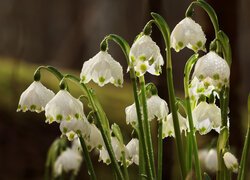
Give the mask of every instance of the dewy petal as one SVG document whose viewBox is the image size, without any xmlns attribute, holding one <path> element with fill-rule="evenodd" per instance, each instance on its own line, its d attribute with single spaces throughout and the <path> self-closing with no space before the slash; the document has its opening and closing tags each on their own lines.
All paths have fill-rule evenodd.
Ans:
<svg viewBox="0 0 250 180">
<path fill-rule="evenodd" d="M 82 161 L 82 157 L 79 153 L 79 152 L 69 148 L 68 148 L 60 154 L 56 161 L 54 165 L 54 168 L 55 176 L 58 176 L 62 174 L 62 172 L 66 172 L 73 171 L 74 174 L 78 174 L 77 173 L 80 167 Z"/>
<path fill-rule="evenodd" d="M 135 70 L 137 76 L 141 76 L 145 74 L 147 71 L 152 74 L 155 75 L 159 75 L 161 72 L 161 67 L 164 63 L 163 59 L 160 53 L 160 49 L 157 45 L 151 38 L 151 37 L 147 35 L 143 35 L 136 40 L 132 46 L 130 50 L 129 59 L 130 57 L 130 66 L 133 66 Z"/>
<path fill-rule="evenodd" d="M 213 129 L 217 128 L 221 126 L 221 113 L 220 108 L 219 108 L 214 104 L 209 104 L 206 102 L 200 102 L 195 108 L 192 113 L 193 116 L 194 126 L 200 133 L 201 134 L 207 134 L 212 129 Z"/>
<path fill-rule="evenodd" d="M 171 47 L 173 47 L 177 52 L 184 48 L 185 46 L 191 49 L 196 52 L 199 50 L 204 50 L 204 47 L 206 42 L 206 38 L 204 33 L 200 25 L 190 18 L 188 17 L 186 17 L 176 25 L 171 34 L 170 41 L 171 39 Z"/>
<path fill-rule="evenodd" d="M 193 78 L 195 75 L 198 79 L 203 80 L 208 77 L 214 80 L 212 82 L 214 86 L 220 90 L 223 85 L 228 85 L 229 81 L 230 72 L 230 68 L 227 62 L 217 54 L 215 52 L 211 51 L 199 59 L 195 65 L 194 73 L 193 74 Z"/>
<path fill-rule="evenodd" d="M 173 122 L 172 113 L 170 113 L 167 117 L 167 119 L 163 121 L 163 135 L 162 133 L 163 138 L 168 137 L 175 137 L 175 134 Z M 184 118 L 178 111 L 178 117 L 180 128 L 181 133 L 182 131 L 186 131 L 188 129 L 187 122 L 186 118 Z"/>
<path fill-rule="evenodd" d="M 21 111 L 22 110 L 24 112 L 28 110 L 38 112 L 38 113 L 44 110 L 44 109 L 46 105 L 54 96 L 55 95 L 54 92 L 48 89 L 44 86 L 42 84 L 40 81 L 35 81 L 21 94 L 20 98 L 17 111 Z"/>
<path fill-rule="evenodd" d="M 132 138 L 128 144 L 127 143 L 126 147 L 128 151 L 129 157 L 133 163 L 136 163 L 134 164 L 139 165 L 139 140 L 136 138 Z"/>
<path fill-rule="evenodd" d="M 83 104 L 77 99 L 72 96 L 68 91 L 64 90 L 60 90 L 49 102 L 45 107 L 45 110 L 46 122 L 52 123 L 53 121 L 59 122 L 62 120 L 70 120 L 75 118 L 78 119 L 82 119 L 84 115 L 83 114 Z"/>
<path fill-rule="evenodd" d="M 106 52 L 102 51 L 98 53 L 92 58 L 85 62 L 84 62 L 80 76 L 82 82 L 87 83 L 91 80 L 92 80 L 100 86 L 104 86 L 105 84 L 110 83 L 114 84 L 116 86 L 122 86 L 123 80 L 123 72 L 122 67 L 118 62 L 113 59 L 111 55 Z"/>
<path fill-rule="evenodd" d="M 169 111 L 168 106 L 165 100 L 161 99 L 158 95 L 154 95 L 152 96 L 148 99 L 147 100 L 148 116 L 148 117 L 150 120 L 155 118 L 156 116 L 158 120 L 162 120 L 165 119 L 168 114 Z"/>
</svg>

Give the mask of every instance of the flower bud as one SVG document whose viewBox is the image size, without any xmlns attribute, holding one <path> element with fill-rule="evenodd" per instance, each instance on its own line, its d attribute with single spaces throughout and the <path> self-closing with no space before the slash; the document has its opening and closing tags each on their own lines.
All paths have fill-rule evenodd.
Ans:
<svg viewBox="0 0 250 180">
<path fill-rule="evenodd" d="M 238 162 L 236 158 L 232 153 L 228 152 L 226 152 L 223 157 L 225 165 L 229 170 L 232 170 L 232 172 L 237 173 L 238 171 L 238 166 L 239 166 Z"/>
</svg>

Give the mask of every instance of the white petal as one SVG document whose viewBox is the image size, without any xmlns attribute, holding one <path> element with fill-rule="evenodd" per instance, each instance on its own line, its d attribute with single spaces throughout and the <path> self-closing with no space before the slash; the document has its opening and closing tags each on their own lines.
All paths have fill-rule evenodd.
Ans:
<svg viewBox="0 0 250 180">
<path fill-rule="evenodd" d="M 137 123 L 137 113 L 135 105 L 135 103 L 131 105 L 127 107 L 126 107 L 125 111 L 126 115 L 126 122 L 127 124 L 136 125 Z"/>
<path fill-rule="evenodd" d="M 215 149 L 210 149 L 207 156 L 205 160 L 205 165 L 208 170 L 212 172 L 216 172 L 218 170 L 217 153 Z"/>
<path fill-rule="evenodd" d="M 101 148 L 103 147 L 104 143 L 100 130 L 94 125 L 96 124 L 90 124 L 90 132 L 89 137 L 85 138 L 85 141 L 87 145 L 88 150 L 90 151 L 94 148 L 102 149 Z"/>
<path fill-rule="evenodd" d="M 165 119 L 168 114 L 169 110 L 168 111 L 168 106 L 165 100 L 161 99 L 158 95 L 154 95 L 152 96 L 148 99 L 147 100 L 148 116 L 148 117 L 150 120 L 155 118 L 156 116 L 158 120 L 160 120 Z"/>
<path fill-rule="evenodd" d="M 60 90 L 49 102 L 45 107 L 45 111 L 46 121 L 47 122 L 51 123 L 55 121 L 59 122 L 62 120 L 70 120 L 75 118 L 80 119 L 82 119 L 84 115 L 83 114 L 83 105 L 79 100 L 74 98 L 68 91 L 64 90 Z"/>
<path fill-rule="evenodd" d="M 127 143 L 126 147 L 128 151 L 129 157 L 133 163 L 136 163 L 134 164 L 139 165 L 139 140 L 135 138 L 132 138 L 128 144 Z"/>
<path fill-rule="evenodd" d="M 44 109 L 46 105 L 54 96 L 55 95 L 54 92 L 48 89 L 44 86 L 43 86 L 41 82 L 37 81 L 34 81 L 21 95 L 17 111 L 21 111 L 22 110 L 24 112 L 28 110 L 38 112 L 38 113 L 44 110 Z"/>
<path fill-rule="evenodd" d="M 227 168 L 231 170 L 235 173 L 239 172 L 238 171 L 238 167 L 239 167 L 238 161 L 235 156 L 231 153 L 230 152 L 226 152 L 223 157 L 224 161 L 225 164 Z"/>
</svg>

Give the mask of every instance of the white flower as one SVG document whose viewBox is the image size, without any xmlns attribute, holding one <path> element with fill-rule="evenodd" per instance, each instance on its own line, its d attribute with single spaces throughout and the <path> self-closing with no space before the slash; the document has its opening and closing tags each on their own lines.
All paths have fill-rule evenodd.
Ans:
<svg viewBox="0 0 250 180">
<path fill-rule="evenodd" d="M 80 76 L 81 80 L 84 83 L 88 83 L 91 79 L 101 87 L 108 83 L 112 83 L 116 86 L 120 86 L 121 87 L 123 83 L 123 73 L 122 66 L 116 61 L 112 58 L 112 56 L 105 51 L 101 51 L 98 53 L 92 58 L 87 61 L 84 62 L 81 72 Z"/>
<path fill-rule="evenodd" d="M 155 118 L 155 117 L 159 120 L 165 119 L 169 112 L 168 106 L 165 100 L 161 99 L 158 95 L 153 95 L 148 99 L 147 100 L 148 116 L 148 117 L 150 120 Z"/>
<path fill-rule="evenodd" d="M 214 104 L 209 104 L 206 102 L 200 102 L 195 108 L 192 113 L 193 116 L 194 126 L 199 132 L 202 135 L 206 134 L 212 130 L 210 129 L 215 129 L 221 126 L 221 110 Z"/>
<path fill-rule="evenodd" d="M 211 51 L 199 59 L 195 65 L 193 76 L 194 78 L 195 76 L 201 81 L 207 78 L 208 77 L 212 79 L 211 83 L 219 90 L 220 90 L 222 86 L 226 85 L 227 86 L 229 84 L 230 68 L 227 62 L 217 54 L 215 52 Z"/>
<path fill-rule="evenodd" d="M 42 84 L 40 81 L 34 81 L 21 95 L 19 102 L 17 111 L 21 111 L 25 112 L 28 110 L 34 112 L 34 111 L 38 113 L 44 110 L 44 108 L 49 101 L 55 96 L 54 92 L 48 89 L 44 86 Z"/>
<path fill-rule="evenodd" d="M 130 66 L 134 67 L 137 76 L 141 76 L 145 74 L 148 71 L 150 74 L 155 75 L 160 75 L 161 71 L 161 67 L 164 63 L 162 56 L 160 53 L 160 49 L 156 44 L 151 38 L 151 37 L 147 35 L 142 35 L 144 36 L 139 37 L 133 44 L 131 48 L 129 56 L 130 60 Z"/>
<path fill-rule="evenodd" d="M 202 149 L 198 151 L 198 155 L 200 163 L 202 167 L 205 167 L 205 161 L 209 151 L 206 149 Z"/>
<path fill-rule="evenodd" d="M 116 159 L 118 162 L 122 162 L 122 152 L 126 153 L 125 154 L 125 158 L 128 159 L 128 151 L 125 145 L 120 143 L 118 139 L 115 137 L 111 137 L 111 145 L 113 149 Z M 107 150 L 105 146 L 103 146 L 101 150 L 100 149 L 99 161 L 102 161 L 107 164 L 110 164 L 110 158 Z"/>
<path fill-rule="evenodd" d="M 82 147 L 80 141 L 80 139 L 79 138 L 75 138 L 72 142 L 71 147 L 71 149 L 75 151 L 79 151 L 81 154 L 82 150 Z"/>
<path fill-rule="evenodd" d="M 178 52 L 186 46 L 196 52 L 199 50 L 205 50 L 206 37 L 200 25 L 195 22 L 195 21 L 188 17 L 186 17 L 176 25 L 171 34 L 171 47 L 173 47 L 174 48 L 176 52 Z"/>
<path fill-rule="evenodd" d="M 88 150 L 90 151 L 94 148 L 102 149 L 101 148 L 103 147 L 104 143 L 100 130 L 94 125 L 96 124 L 90 124 L 89 127 L 90 132 L 88 137 L 85 138 L 85 140 Z"/>
<path fill-rule="evenodd" d="M 79 153 L 79 152 L 69 148 L 68 148 L 60 154 L 56 161 L 54 165 L 54 170 L 55 176 L 61 175 L 63 171 L 64 172 L 67 172 L 72 171 L 76 174 L 78 171 L 82 161 L 82 157 Z"/>
<path fill-rule="evenodd" d="M 77 99 L 72 96 L 68 91 L 64 90 L 60 90 L 48 103 L 45 107 L 45 110 L 46 122 L 52 123 L 53 121 L 59 122 L 63 120 L 70 120 L 75 118 L 78 119 L 82 119 L 84 115 L 83 114 L 83 104 Z"/>
<path fill-rule="evenodd" d="M 128 144 L 127 143 L 126 147 L 128 151 L 129 157 L 131 159 L 132 163 L 136 163 L 134 164 L 139 165 L 139 140 L 136 138 L 132 138 Z"/>
<path fill-rule="evenodd" d="M 237 173 L 238 171 L 238 167 L 239 165 L 237 160 L 233 154 L 229 152 L 226 152 L 223 157 L 225 165 L 228 169 L 232 170 L 232 172 Z"/>
<path fill-rule="evenodd" d="M 215 149 L 210 149 L 206 157 L 205 162 L 205 166 L 208 170 L 212 172 L 216 172 L 218 169 L 218 164 L 217 153 Z"/>
<path fill-rule="evenodd" d="M 148 119 L 149 121 L 155 118 L 157 118 L 157 120 L 160 120 L 165 119 L 168 114 L 169 111 L 168 106 L 165 100 L 161 99 L 158 95 L 152 95 L 151 97 L 147 99 L 147 103 Z M 135 103 L 131 105 L 127 107 L 126 107 L 125 111 L 126 115 L 126 120 L 127 124 L 137 125 L 137 113 L 135 105 Z"/>
<path fill-rule="evenodd" d="M 65 134 L 70 142 L 76 138 L 77 138 L 77 133 L 80 132 L 83 136 L 84 137 L 88 136 L 90 132 L 89 124 L 84 114 L 83 119 L 76 119 L 76 118 L 69 120 L 62 120 L 60 123 L 60 130 L 64 136 Z"/>
<path fill-rule="evenodd" d="M 167 117 L 167 119 L 165 120 L 163 120 L 163 132 L 162 136 L 164 136 L 161 138 L 170 137 L 175 137 L 174 125 L 173 122 L 172 113 L 170 113 Z M 182 131 L 186 131 L 188 129 L 187 122 L 186 118 L 185 118 L 179 113 L 178 112 L 178 117 L 180 128 L 181 133 Z"/>
<path fill-rule="evenodd" d="M 212 84 L 213 79 L 212 79 L 209 77 L 208 77 L 201 81 L 196 77 L 194 77 L 189 85 L 189 93 L 192 100 L 198 101 L 198 99 L 199 99 L 201 95 L 203 95 L 207 97 L 209 97 L 212 93 L 214 89 L 215 91 L 215 87 Z"/>
</svg>

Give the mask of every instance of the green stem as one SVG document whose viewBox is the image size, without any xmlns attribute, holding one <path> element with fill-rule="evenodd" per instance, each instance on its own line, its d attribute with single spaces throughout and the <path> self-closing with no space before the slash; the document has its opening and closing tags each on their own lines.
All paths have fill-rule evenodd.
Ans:
<svg viewBox="0 0 250 180">
<path fill-rule="evenodd" d="M 152 179 L 153 178 L 152 173 L 152 169 L 150 166 L 150 159 L 148 149 L 145 138 L 144 133 L 145 135 L 145 132 L 142 119 L 142 115 L 140 107 L 140 102 L 138 94 L 138 88 L 135 73 L 134 68 L 131 66 L 130 65 L 129 56 L 130 48 L 128 44 L 123 38 L 119 36 L 114 34 L 109 34 L 111 35 L 106 36 L 104 40 L 102 41 L 101 45 L 101 49 L 103 50 L 107 50 L 108 46 L 108 40 L 111 40 L 118 44 L 122 50 L 126 58 L 127 63 L 129 67 L 130 78 L 132 82 L 133 89 L 133 93 L 135 102 L 136 109 L 138 122 L 139 140 L 141 143 L 143 150 L 139 152 L 144 154 L 144 156 L 142 155 L 138 156 L 141 158 L 144 157 L 143 163 L 144 162 L 145 162 L 147 171 L 143 168 L 144 166 L 139 165 L 139 169 L 141 176 L 140 175 L 141 179 L 145 173 L 147 174 L 148 178 Z"/>
<path fill-rule="evenodd" d="M 166 62 L 167 60 L 166 66 L 166 70 L 167 86 L 169 99 L 170 103 L 170 109 L 172 113 L 174 127 L 176 143 L 178 154 L 179 164 L 180 162 L 181 173 L 182 179 L 185 179 L 187 174 L 186 169 L 186 164 L 184 156 L 184 153 L 180 129 L 178 117 L 176 105 L 176 100 L 174 88 L 172 70 L 171 50 L 170 47 L 170 31 L 168 26 L 166 22 L 160 15 L 155 13 L 151 13 L 151 14 L 154 19 L 157 26 L 161 32 L 163 36 L 166 48 Z"/>
<path fill-rule="evenodd" d="M 195 167 L 196 177 L 198 180 L 202 180 L 202 176 L 201 172 L 199 159 L 198 154 L 198 148 L 197 143 L 194 126 L 193 121 L 191 105 L 189 92 L 188 88 L 190 76 L 191 71 L 193 66 L 198 59 L 198 54 L 194 54 L 194 55 L 190 57 L 185 66 L 184 75 L 184 87 L 186 103 L 186 107 L 188 118 L 189 125 L 190 129 L 190 137 L 191 143 L 193 146 L 193 152 L 195 163 Z"/>
<path fill-rule="evenodd" d="M 162 119 L 160 119 L 158 123 L 158 167 L 157 165 L 158 171 L 157 178 L 158 180 L 162 180 L 162 166 L 163 150 L 163 146 L 162 133 L 163 127 L 162 123 Z"/>
<path fill-rule="evenodd" d="M 145 81 L 144 76 L 140 76 L 139 79 L 141 90 L 142 101 L 143 117 L 143 123 L 145 130 L 145 137 L 148 148 L 150 160 L 150 166 L 152 170 L 152 173 L 153 177 L 156 177 L 155 167 L 154 158 L 153 144 L 152 143 L 151 130 L 150 123 L 148 118 L 147 101 L 146 96 Z"/>
<path fill-rule="evenodd" d="M 91 180 L 95 180 L 97 179 L 96 176 L 92 163 L 90 156 L 88 151 L 84 140 L 81 134 L 79 132 L 78 135 L 80 142 L 83 152 L 83 156 L 86 163 L 87 169 L 88 169 L 88 173 L 90 176 Z"/>
<path fill-rule="evenodd" d="M 125 180 L 129 180 L 129 176 L 127 166 L 126 160 L 125 151 L 122 151 L 122 154 L 123 168 Z"/>
<path fill-rule="evenodd" d="M 247 169 L 246 169 L 248 158 L 249 151 L 250 145 L 250 133 L 249 135 L 250 131 L 250 94 L 248 97 L 248 126 L 246 135 L 243 149 L 241 159 L 239 168 L 239 172 L 237 180 L 242 180 L 246 179 L 245 176 L 246 178 L 246 173 Z"/>
<path fill-rule="evenodd" d="M 65 75 L 64 77 L 65 79 L 69 79 L 76 83 L 78 85 L 80 85 L 81 89 L 87 94 L 88 98 L 89 101 L 93 109 L 95 116 L 96 116 L 97 124 L 100 129 L 104 142 L 111 160 L 111 163 L 116 172 L 116 173 L 120 180 L 124 180 L 124 178 L 119 165 L 115 157 L 115 156 L 110 140 L 110 132 L 109 127 L 106 127 L 107 125 L 105 122 L 107 121 L 106 116 L 104 115 L 100 106 L 98 102 L 97 104 L 96 101 L 97 101 L 93 94 L 90 91 L 83 83 L 80 83 L 80 79 L 72 75 Z M 96 103 L 98 106 L 97 108 Z M 104 125 L 105 125 L 106 125 L 105 128 Z"/>
</svg>

